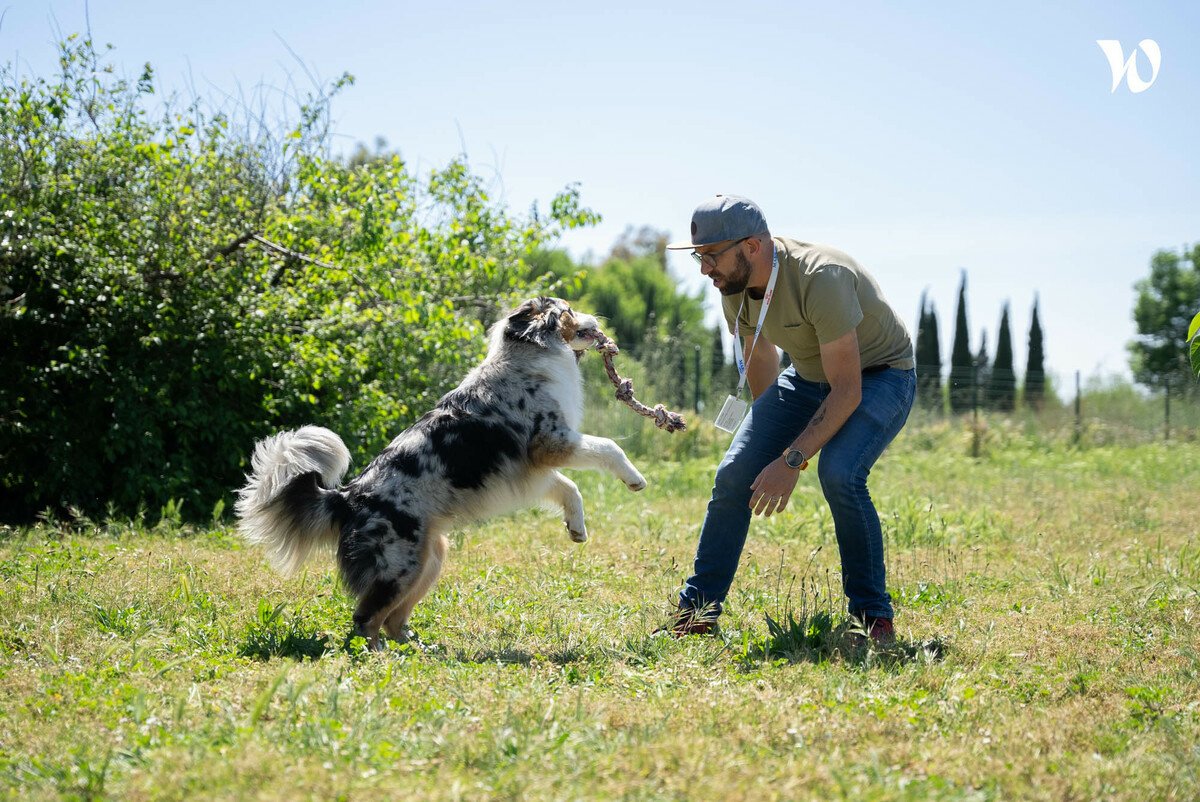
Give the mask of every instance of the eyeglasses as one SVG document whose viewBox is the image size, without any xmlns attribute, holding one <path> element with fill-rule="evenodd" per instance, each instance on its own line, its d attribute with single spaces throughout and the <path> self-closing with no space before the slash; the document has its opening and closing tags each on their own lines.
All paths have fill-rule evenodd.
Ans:
<svg viewBox="0 0 1200 802">
<path fill-rule="evenodd" d="M 690 254 L 696 262 L 701 265 L 706 265 L 712 268 L 716 266 L 717 259 L 726 252 L 736 247 L 750 237 L 746 237 L 737 240 L 731 244 L 717 251 L 702 253 L 694 251 Z"/>
</svg>

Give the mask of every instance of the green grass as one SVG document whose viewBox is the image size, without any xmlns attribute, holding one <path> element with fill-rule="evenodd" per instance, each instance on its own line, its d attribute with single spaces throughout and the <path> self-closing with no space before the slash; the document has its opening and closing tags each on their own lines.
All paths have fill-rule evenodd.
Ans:
<svg viewBox="0 0 1200 802">
<path fill-rule="evenodd" d="M 719 637 L 677 641 L 652 636 L 689 565 L 719 443 L 709 429 L 674 442 L 659 431 L 663 456 L 637 459 L 652 487 L 636 496 L 609 477 L 577 473 L 593 540 L 577 547 L 551 513 L 525 512 L 457 533 L 444 577 L 413 617 L 421 644 L 372 655 L 348 637 L 350 605 L 324 557 L 293 580 L 281 580 L 223 525 L 191 529 L 166 509 L 163 524 L 73 521 L 2 532 L 0 549 L 0 788 L 11 799 L 505 799 L 1195 799 L 1200 783 L 1200 555 L 1196 521 L 1200 469 L 1193 444 L 1065 447 L 1010 424 L 990 422 L 978 460 L 969 457 L 976 433 L 943 423 L 908 430 L 876 468 L 872 484 L 884 521 L 900 642 L 886 650 L 855 649 L 847 639 L 832 523 L 810 470 L 786 515 L 754 523 Z"/>
</svg>

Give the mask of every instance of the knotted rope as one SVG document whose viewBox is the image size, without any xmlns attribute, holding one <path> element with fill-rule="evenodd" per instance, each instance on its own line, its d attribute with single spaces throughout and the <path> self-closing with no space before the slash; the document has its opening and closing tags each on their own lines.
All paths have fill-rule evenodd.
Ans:
<svg viewBox="0 0 1200 802">
<path fill-rule="evenodd" d="M 619 350 L 615 342 L 602 333 L 598 333 L 593 337 L 595 350 L 600 351 L 604 360 L 605 368 L 609 379 L 616 388 L 616 398 L 624 403 L 640 415 L 653 419 L 656 427 L 665 429 L 669 433 L 686 429 L 686 424 L 682 416 L 665 408 L 664 404 L 657 404 L 654 408 L 650 408 L 638 401 L 633 394 L 633 383 L 631 379 L 619 377 L 612 361 Z"/>
</svg>

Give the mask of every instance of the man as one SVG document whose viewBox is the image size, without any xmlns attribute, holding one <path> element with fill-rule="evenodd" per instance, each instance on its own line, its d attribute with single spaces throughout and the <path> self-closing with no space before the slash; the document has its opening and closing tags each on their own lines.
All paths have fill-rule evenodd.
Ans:
<svg viewBox="0 0 1200 802">
<path fill-rule="evenodd" d="M 873 465 L 907 420 L 916 387 L 912 342 L 903 321 L 885 301 L 874 278 L 846 254 L 829 247 L 771 235 L 761 209 L 747 198 L 721 194 L 698 205 L 691 219 L 691 240 L 666 246 L 672 249 L 691 249 L 702 273 L 722 294 L 724 316 L 736 338 L 743 337 L 744 371 L 754 402 L 737 429 L 718 471 L 698 544 L 693 575 L 686 581 L 670 631 L 677 636 L 712 633 L 737 568 L 752 515 L 770 516 L 783 510 L 810 458 L 821 452 L 816 474 L 833 515 L 849 612 L 862 620 L 867 633 L 879 643 L 893 640 L 893 609 L 886 588 L 882 533 L 879 518 L 868 491 L 867 478 Z M 780 373 L 777 344 L 788 353 L 793 364 Z"/>
</svg>

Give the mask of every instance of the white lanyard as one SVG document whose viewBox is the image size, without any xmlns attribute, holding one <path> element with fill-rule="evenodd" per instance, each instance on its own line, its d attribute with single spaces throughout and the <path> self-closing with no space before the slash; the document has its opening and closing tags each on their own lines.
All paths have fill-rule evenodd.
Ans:
<svg viewBox="0 0 1200 802">
<path fill-rule="evenodd" d="M 751 358 L 764 324 L 768 309 L 771 301 L 779 270 L 779 262 L 777 249 L 773 244 L 772 271 L 767 286 L 750 350 L 747 359 Z M 733 344 L 735 352 L 735 363 L 739 371 L 740 379 L 734 396 L 739 398 L 747 380 L 747 370 L 746 363 L 743 359 L 740 332 L 740 313 L 745 300 L 745 290 L 735 319 Z"/>
</svg>

